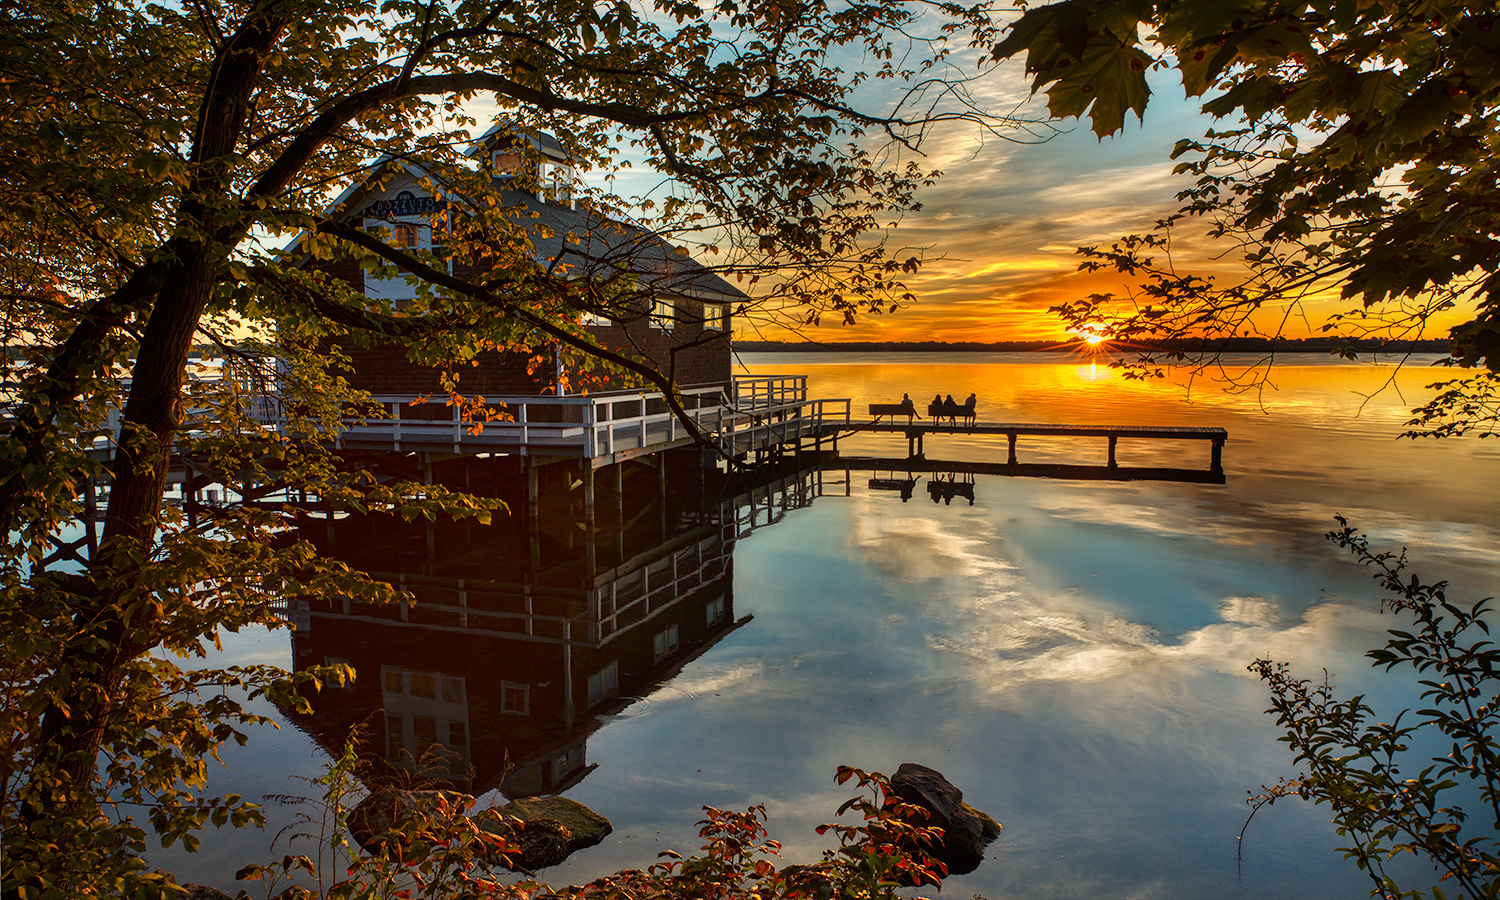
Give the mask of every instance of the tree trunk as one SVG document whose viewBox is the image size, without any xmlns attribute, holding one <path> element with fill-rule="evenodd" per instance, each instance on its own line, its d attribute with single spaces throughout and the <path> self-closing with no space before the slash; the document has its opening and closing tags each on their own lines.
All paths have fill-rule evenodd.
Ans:
<svg viewBox="0 0 1500 900">
<path fill-rule="evenodd" d="M 216 235 L 242 233 L 233 223 L 239 202 L 230 189 L 228 157 L 241 139 L 251 98 L 265 57 L 286 28 L 288 0 L 267 0 L 250 9 L 237 31 L 220 46 L 202 105 L 191 158 L 195 171 L 178 210 L 179 235 L 165 247 L 177 252 L 167 261 L 138 350 L 112 473 L 113 478 L 100 547 L 88 570 L 92 593 L 74 615 L 75 631 L 64 650 L 61 670 L 67 680 L 60 697 L 45 708 L 39 733 L 36 767 L 47 782 L 32 782 L 41 789 L 41 802 L 30 804 L 23 815 L 29 824 L 43 817 L 87 815 L 98 798 L 92 796 L 98 754 L 111 716 L 118 713 L 113 700 L 123 665 L 154 647 L 163 610 L 137 578 L 157 536 L 173 444 L 181 424 L 184 376 L 193 340 L 215 283 L 233 248 L 214 239 Z"/>
</svg>

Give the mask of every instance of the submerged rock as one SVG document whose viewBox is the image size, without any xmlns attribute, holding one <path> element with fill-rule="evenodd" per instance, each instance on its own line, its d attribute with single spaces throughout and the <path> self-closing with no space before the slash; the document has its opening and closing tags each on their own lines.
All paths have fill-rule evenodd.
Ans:
<svg viewBox="0 0 1500 900">
<path fill-rule="evenodd" d="M 943 862 L 951 874 L 965 874 L 976 869 L 983 859 L 985 845 L 1000 835 L 1001 827 L 993 818 L 963 802 L 961 791 L 936 770 L 914 763 L 903 763 L 889 781 L 893 791 L 903 802 L 927 810 L 929 818 L 919 819 L 911 824 L 943 829 L 943 838 L 939 847 L 927 851 L 929 855 Z"/>
</svg>

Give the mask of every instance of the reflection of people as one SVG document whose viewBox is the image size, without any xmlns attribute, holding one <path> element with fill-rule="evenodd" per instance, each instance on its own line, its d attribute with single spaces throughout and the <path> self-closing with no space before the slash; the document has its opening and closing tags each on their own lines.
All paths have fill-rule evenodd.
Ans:
<svg viewBox="0 0 1500 900">
<path fill-rule="evenodd" d="M 966 423 L 972 425 L 977 417 L 977 397 L 975 393 L 971 393 L 968 397 L 963 407 Z"/>
</svg>

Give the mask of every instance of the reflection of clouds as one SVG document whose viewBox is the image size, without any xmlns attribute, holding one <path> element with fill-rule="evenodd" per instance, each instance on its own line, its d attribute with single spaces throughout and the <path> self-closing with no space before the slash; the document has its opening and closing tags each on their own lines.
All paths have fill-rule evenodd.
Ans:
<svg viewBox="0 0 1500 900">
<path fill-rule="evenodd" d="M 932 517 L 905 516 L 885 517 L 872 513 L 855 517 L 851 541 L 869 563 L 890 580 L 909 582 L 956 577 L 972 580 L 983 577 L 987 580 L 1003 579 L 1013 566 L 991 553 L 989 533 L 964 535 L 951 530 L 952 522 Z M 923 481 L 918 481 L 912 503 L 930 504 Z M 988 533 L 989 522 L 976 518 L 963 520 L 966 525 L 982 525 Z"/>
<path fill-rule="evenodd" d="M 702 695 L 725 691 L 758 678 L 764 673 L 765 665 L 761 660 L 742 660 L 727 666 L 698 665 L 687 668 L 670 683 L 672 688 L 695 698 Z M 658 699 L 670 700 L 672 696 L 668 695 Z"/>
<path fill-rule="evenodd" d="M 1219 671 L 1250 677 L 1243 667 L 1258 655 L 1290 660 L 1328 660 L 1349 653 L 1345 634 L 1352 629 L 1366 630 L 1379 628 L 1379 611 L 1368 605 L 1332 600 L 1311 608 L 1297 623 L 1280 627 L 1277 603 L 1267 598 L 1248 596 L 1225 597 L 1218 606 L 1223 620 L 1186 633 L 1176 644 L 1164 644 L 1157 629 L 1115 616 L 1092 617 L 1080 609 L 1058 609 L 1051 598 L 1034 597 L 1022 589 L 1005 592 L 1005 603 L 982 597 L 975 600 L 986 609 L 984 621 L 927 635 L 927 646 L 935 652 L 961 655 L 981 672 L 971 681 L 993 695 L 1049 683 L 1097 684 L 1127 676 L 1137 679 L 1143 671 L 1168 667 L 1185 671 Z"/>
<path fill-rule="evenodd" d="M 1278 605 L 1267 599 L 1256 597 L 1227 597 L 1220 601 L 1219 608 L 1220 617 L 1226 622 L 1250 625 L 1273 625 L 1279 620 Z"/>
</svg>

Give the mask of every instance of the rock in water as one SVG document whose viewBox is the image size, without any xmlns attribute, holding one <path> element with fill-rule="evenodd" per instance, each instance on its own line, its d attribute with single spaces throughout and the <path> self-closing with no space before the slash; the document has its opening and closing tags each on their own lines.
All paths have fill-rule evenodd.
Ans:
<svg viewBox="0 0 1500 900">
<path fill-rule="evenodd" d="M 609 821 L 581 804 L 563 797 L 543 797 L 518 800 L 485 814 L 473 817 L 480 828 L 509 839 L 513 851 L 503 863 L 509 867 L 532 871 L 559 863 L 574 851 L 600 843 L 613 829 Z M 368 852 L 377 854 L 393 826 L 412 813 L 435 815 L 441 803 L 446 802 L 450 810 L 460 803 L 469 809 L 475 804 L 472 796 L 451 791 L 379 789 L 363 799 L 348 815 L 349 830 L 358 844 Z"/>
<path fill-rule="evenodd" d="M 985 845 L 999 835 L 1001 827 L 993 818 L 963 803 L 961 791 L 936 770 L 915 763 L 903 763 L 889 781 L 893 791 L 903 802 L 926 810 L 931 817 L 914 821 L 914 825 L 941 828 L 944 836 L 939 847 L 928 850 L 929 855 L 943 862 L 951 874 L 965 874 L 976 869 L 982 860 Z"/>
<path fill-rule="evenodd" d="M 609 820 L 581 804 L 562 796 L 551 796 L 519 799 L 499 808 L 502 815 L 519 819 L 529 824 L 538 821 L 552 820 L 564 826 L 570 834 L 566 852 L 570 854 L 584 848 L 598 844 L 613 830 Z"/>
<path fill-rule="evenodd" d="M 451 791 L 433 790 L 405 790 L 390 788 L 383 788 L 373 791 L 349 812 L 347 823 L 352 837 L 367 852 L 378 853 L 390 829 L 403 818 L 415 812 L 430 815 L 436 814 L 440 803 L 446 801 L 450 810 L 461 802 L 468 808 L 475 802 L 472 796 Z"/>
</svg>

